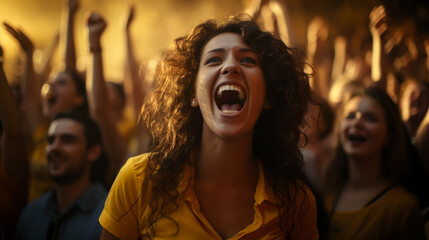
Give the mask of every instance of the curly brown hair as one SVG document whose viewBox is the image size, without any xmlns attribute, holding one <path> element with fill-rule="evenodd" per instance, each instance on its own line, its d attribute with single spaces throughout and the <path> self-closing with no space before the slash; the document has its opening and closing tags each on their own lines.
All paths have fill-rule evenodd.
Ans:
<svg viewBox="0 0 429 240">
<path fill-rule="evenodd" d="M 189 158 L 190 151 L 200 146 L 203 120 L 200 109 L 191 107 L 190 103 L 195 91 L 195 82 L 199 67 L 202 51 L 207 42 L 218 34 L 229 32 L 240 34 L 247 45 L 258 53 L 266 84 L 266 97 L 271 107 L 267 112 L 261 114 L 254 128 L 253 149 L 255 156 L 260 160 L 270 185 L 277 197 L 282 227 L 286 223 L 293 224 L 290 219 L 293 209 L 299 210 L 303 207 L 287 207 L 296 205 L 295 198 L 301 192 L 305 194 L 305 179 L 302 168 L 303 164 L 301 153 L 297 145 L 299 138 L 302 133 L 299 126 L 303 123 L 305 114 L 307 110 L 307 104 L 311 97 L 308 77 L 304 70 L 303 54 L 288 47 L 279 39 L 268 32 L 262 31 L 258 25 L 248 15 L 238 15 L 222 21 L 209 20 L 195 27 L 188 35 L 177 38 L 172 48 L 165 52 L 156 70 L 155 77 L 155 88 L 144 104 L 141 111 L 143 120 L 152 133 L 153 145 L 152 154 L 149 160 L 149 165 L 152 171 L 151 177 L 152 193 L 150 204 L 152 212 L 148 220 L 149 227 L 145 230 L 149 239 L 155 235 L 154 224 L 161 218 L 168 218 L 169 213 L 177 209 L 177 201 L 179 197 L 177 186 L 183 177 L 182 173 L 187 165 L 193 164 Z"/>
</svg>

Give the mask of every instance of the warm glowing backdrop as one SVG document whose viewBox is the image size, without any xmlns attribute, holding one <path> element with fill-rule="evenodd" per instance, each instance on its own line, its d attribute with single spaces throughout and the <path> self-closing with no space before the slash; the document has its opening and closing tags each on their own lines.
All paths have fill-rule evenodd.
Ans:
<svg viewBox="0 0 429 240">
<path fill-rule="evenodd" d="M 104 50 L 105 72 L 108 79 L 116 81 L 121 79 L 123 71 L 124 47 L 124 21 L 130 4 L 134 3 L 136 7 L 136 13 L 135 22 L 131 28 L 136 48 L 136 56 L 140 61 L 145 62 L 172 43 L 173 39 L 188 32 L 194 26 L 203 20 L 213 17 L 224 17 L 244 10 L 252 0 L 81 0 L 75 23 L 75 37 L 79 70 L 84 70 L 87 51 L 85 16 L 91 11 L 96 11 L 103 15 L 109 24 L 102 38 L 102 42 Z M 399 23 L 406 18 L 414 18 L 419 22 L 418 30 L 428 32 L 429 20 L 429 0 L 282 0 L 278 1 L 287 1 L 294 37 L 298 46 L 305 46 L 307 25 L 310 19 L 316 15 L 322 15 L 327 19 L 331 27 L 330 32 L 331 37 L 340 34 L 349 35 L 356 30 L 356 26 L 363 26 L 367 34 L 368 15 L 371 8 L 379 4 L 385 4 L 392 22 Z M 35 63 L 38 68 L 44 60 L 44 56 L 54 37 L 60 28 L 62 12 L 66 0 L 0 0 L 0 22 L 7 22 L 14 26 L 20 27 L 34 42 L 36 48 L 35 57 Z M 0 28 L 0 43 L 4 49 L 6 61 L 5 66 L 9 79 L 14 70 L 20 52 L 17 44 L 1 26 Z M 55 63 L 60 62 L 63 52 L 60 44 L 60 51 L 56 50 Z"/>
</svg>

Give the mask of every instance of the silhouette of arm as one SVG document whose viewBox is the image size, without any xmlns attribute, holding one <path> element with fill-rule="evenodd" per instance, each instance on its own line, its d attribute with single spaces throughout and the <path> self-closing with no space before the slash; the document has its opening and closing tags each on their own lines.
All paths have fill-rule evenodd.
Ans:
<svg viewBox="0 0 429 240">
<path fill-rule="evenodd" d="M 65 33 L 61 37 L 65 38 L 65 49 L 64 58 L 65 66 L 66 70 L 71 70 L 75 71 L 76 69 L 76 54 L 74 36 L 74 22 L 76 13 L 79 7 L 79 3 L 78 0 L 68 0 L 66 4 L 67 4 L 67 13 L 65 14 L 66 18 L 65 23 Z"/>
<path fill-rule="evenodd" d="M 16 185 L 17 189 L 22 195 L 22 199 L 26 200 L 28 192 L 29 170 L 25 144 L 25 135 L 22 127 L 23 125 L 19 111 L 6 77 L 3 68 L 3 52 L 0 45 L 0 119 L 3 126 L 3 138 L 2 154 L 1 158 L 4 164 L 2 164 L 8 175 Z"/>
<path fill-rule="evenodd" d="M 108 104 L 109 100 L 105 81 L 103 73 L 103 67 L 101 41 L 101 36 L 107 25 L 104 19 L 96 13 L 92 13 L 87 20 L 87 24 L 89 37 L 90 59 L 87 74 L 87 81 L 88 101 L 91 115 L 99 125 L 102 133 L 103 141 L 109 160 L 109 174 L 115 175 L 124 162 L 125 161 L 126 147 L 125 141 L 119 132 L 117 125 L 113 117 L 113 114 L 109 112 Z"/>
<path fill-rule="evenodd" d="M 48 50 L 42 67 L 40 73 L 38 73 L 38 77 L 39 83 L 40 89 L 46 81 L 47 81 L 52 70 L 52 62 L 53 56 L 58 46 L 59 42 L 59 32 L 55 34 L 55 36 L 53 38 Z"/>
<path fill-rule="evenodd" d="M 42 109 L 41 87 L 35 73 L 33 61 L 33 57 L 34 47 L 32 42 L 30 39 L 21 29 L 12 27 L 10 24 L 4 22 L 4 26 L 9 33 L 17 40 L 26 55 L 26 64 L 24 80 L 22 87 L 23 87 L 23 98 L 24 110 L 28 121 L 30 132 L 31 134 L 35 132 L 40 125 L 43 124 L 44 120 Z"/>
<path fill-rule="evenodd" d="M 382 35 L 387 31 L 388 27 L 386 23 L 387 18 L 384 6 L 380 5 L 375 7 L 370 13 L 369 16 L 370 22 L 369 27 L 372 37 L 373 41 L 372 50 L 372 56 L 371 77 L 374 82 L 378 82 L 377 85 L 385 86 L 386 77 L 386 65 L 385 61 L 386 57 L 384 51 L 383 45 Z"/>
<path fill-rule="evenodd" d="M 429 147 L 428 149 L 429 143 L 429 108 L 426 112 L 425 116 L 416 132 L 416 147 L 425 165 L 427 170 L 429 171 Z"/>
<path fill-rule="evenodd" d="M 144 91 L 143 86 L 144 79 L 145 73 L 145 69 L 140 69 L 140 75 L 139 72 L 139 66 L 135 57 L 134 52 L 134 48 L 130 30 L 133 21 L 135 16 L 135 7 L 133 4 L 129 9 L 125 27 L 126 45 L 126 57 L 124 85 L 125 90 L 127 98 L 127 102 L 133 110 L 134 118 L 136 125 L 136 131 L 135 131 L 138 143 L 138 147 L 137 152 L 140 153 L 147 152 L 149 149 L 150 141 L 151 141 L 148 130 L 142 123 L 138 121 L 138 115 L 140 112 L 145 96 L 146 91 Z"/>
</svg>

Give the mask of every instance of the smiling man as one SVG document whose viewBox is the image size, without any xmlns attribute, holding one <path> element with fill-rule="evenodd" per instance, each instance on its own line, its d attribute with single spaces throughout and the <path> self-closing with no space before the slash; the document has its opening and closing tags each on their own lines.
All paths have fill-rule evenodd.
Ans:
<svg viewBox="0 0 429 240">
<path fill-rule="evenodd" d="M 96 124 L 88 117 L 74 112 L 58 114 L 49 127 L 47 141 L 46 154 L 50 177 L 56 184 L 56 188 L 27 205 L 23 211 L 18 222 L 17 239 L 99 239 L 101 232 L 101 227 L 97 220 L 104 206 L 104 201 L 107 193 L 103 186 L 92 179 L 94 175 L 91 169 L 94 162 L 102 161 L 102 146 L 100 133 Z"/>
</svg>

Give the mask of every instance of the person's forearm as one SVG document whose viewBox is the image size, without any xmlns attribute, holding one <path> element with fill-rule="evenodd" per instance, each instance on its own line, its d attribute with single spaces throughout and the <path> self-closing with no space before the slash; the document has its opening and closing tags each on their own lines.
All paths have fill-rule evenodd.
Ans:
<svg viewBox="0 0 429 240">
<path fill-rule="evenodd" d="M 66 70 L 76 70 L 76 54 L 74 36 L 74 22 L 77 8 L 77 3 L 72 3 L 68 5 L 65 23 L 66 21 L 65 32 L 65 51 L 64 56 L 65 66 Z M 76 6 L 72 6 L 70 5 L 75 4 Z M 75 0 L 68 0 L 71 1 L 77 1 Z"/>
<path fill-rule="evenodd" d="M 110 163 L 109 166 L 109 173 L 114 174 L 122 165 L 125 159 L 126 146 L 123 138 L 120 134 L 115 122 L 112 117 L 106 104 L 109 101 L 107 91 L 106 83 L 104 79 L 102 55 L 102 50 L 99 44 L 101 44 L 92 42 L 90 47 L 92 62 L 92 66 L 88 67 L 87 89 L 88 93 L 88 99 L 90 106 L 90 111 L 92 116 L 99 126 L 102 133 L 103 141 Z"/>
<path fill-rule="evenodd" d="M 381 58 L 382 50 L 381 41 L 380 37 L 375 37 L 374 35 L 373 40 L 373 46 L 372 57 L 371 76 L 373 81 L 376 82 L 380 81 L 382 78 L 382 69 Z"/>
<path fill-rule="evenodd" d="M 34 69 L 33 56 L 32 52 L 27 52 L 25 73 L 22 84 L 23 90 L 23 96 L 24 112 L 26 116 L 28 125 L 30 129 L 30 134 L 34 133 L 40 126 L 43 122 L 42 102 L 41 89 L 40 84 L 38 80 Z"/>
<path fill-rule="evenodd" d="M 42 69 L 40 73 L 38 75 L 38 79 L 39 89 L 41 89 L 43 85 L 47 81 L 52 70 L 52 60 L 56 49 L 57 49 L 59 42 L 59 33 L 56 33 L 50 46 L 47 52 L 46 57 L 44 61 L 44 63 L 41 69 Z"/>
<path fill-rule="evenodd" d="M 125 68 L 128 73 L 128 77 L 125 78 L 124 85 L 127 97 L 127 102 L 132 103 L 135 114 L 139 111 L 142 105 L 144 98 L 143 90 L 142 85 L 142 79 L 144 79 L 144 71 L 142 71 L 142 77 L 139 76 L 139 67 L 135 58 L 134 54 L 134 50 L 131 37 L 128 29 L 126 32 L 127 52 L 127 60 Z"/>
<path fill-rule="evenodd" d="M 94 118 L 102 118 L 106 115 L 108 110 L 105 105 L 108 100 L 106 84 L 104 78 L 103 67 L 102 54 L 102 50 L 99 43 L 93 44 L 90 46 L 91 56 L 91 66 L 88 67 L 87 83 L 88 99 L 91 113 Z"/>
<path fill-rule="evenodd" d="M 288 20 L 287 7 L 285 2 L 283 1 L 279 2 L 275 1 L 269 1 L 269 6 L 275 16 L 277 20 L 277 25 L 279 33 L 278 33 L 281 39 L 288 47 L 292 47 L 293 42 L 291 38 L 290 30 L 291 27 Z"/>
<path fill-rule="evenodd" d="M 332 71 L 331 77 L 332 81 L 338 80 L 336 79 L 343 74 L 346 60 L 346 51 L 347 41 L 345 37 L 341 36 L 340 36 L 335 39 L 335 47 L 334 52 L 335 50 L 334 57 Z"/>
<path fill-rule="evenodd" d="M 417 130 L 416 135 L 416 147 L 425 165 L 427 170 L 429 171 L 429 148 L 428 150 L 429 142 L 429 107 L 426 112 L 425 116 Z"/>
<path fill-rule="evenodd" d="M 18 108 L 17 106 L 11 90 L 8 83 L 4 72 L 2 63 L 0 63 L 0 118 L 2 122 L 6 134 L 15 135 L 20 134 L 20 125 L 16 123 L 20 121 Z"/>
</svg>

